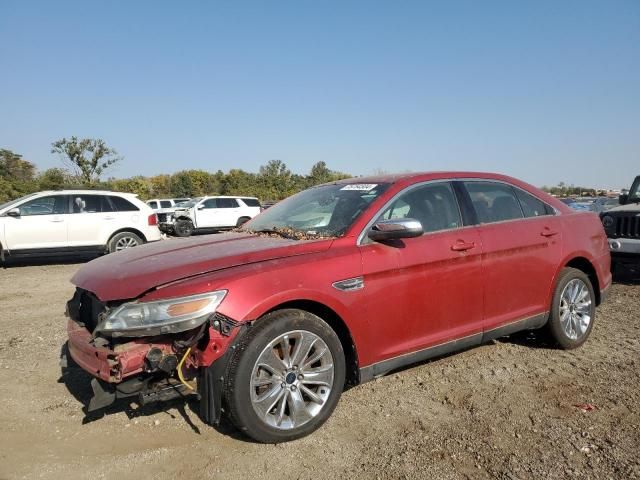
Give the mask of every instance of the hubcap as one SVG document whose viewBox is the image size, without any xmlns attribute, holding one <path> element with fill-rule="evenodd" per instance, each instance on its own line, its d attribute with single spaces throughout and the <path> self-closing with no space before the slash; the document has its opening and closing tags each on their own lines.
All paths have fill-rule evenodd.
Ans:
<svg viewBox="0 0 640 480">
<path fill-rule="evenodd" d="M 591 322 L 591 309 L 592 301 L 589 289 L 583 280 L 575 278 L 568 283 L 562 291 L 559 310 L 561 326 L 566 336 L 572 340 L 577 340 L 584 336 Z"/>
<path fill-rule="evenodd" d="M 119 239 L 116 244 L 116 251 L 118 251 L 137 246 L 138 242 L 132 237 L 124 237 L 120 239 Z"/>
<path fill-rule="evenodd" d="M 251 400 L 254 410 L 260 419 L 270 426 L 285 430 L 302 426 L 319 414 L 329 397 L 333 385 L 334 373 L 333 357 L 327 345 L 319 336 L 305 330 L 294 330 L 281 335 L 268 344 L 258 357 L 253 369 L 250 382 Z"/>
</svg>

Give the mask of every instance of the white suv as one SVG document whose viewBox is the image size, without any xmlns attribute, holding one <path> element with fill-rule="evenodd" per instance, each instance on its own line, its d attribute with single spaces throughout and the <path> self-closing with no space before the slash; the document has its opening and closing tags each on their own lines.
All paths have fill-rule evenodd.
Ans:
<svg viewBox="0 0 640 480">
<path fill-rule="evenodd" d="M 5 256 L 17 257 L 80 253 L 101 253 L 118 251 L 147 242 L 160 240 L 161 234 L 157 225 L 157 217 L 151 208 L 133 194 L 104 191 L 82 190 L 64 190 L 39 192 L 0 205 L 0 251 L 4 260 Z"/>
<path fill-rule="evenodd" d="M 204 197 L 196 198 L 178 207 L 174 213 L 174 219 L 173 230 L 176 235 L 181 237 L 190 236 L 195 229 L 205 229 L 222 230 L 237 227 L 259 214 L 262 210 L 259 200 L 253 197 L 217 196 L 213 197 Z"/>
</svg>

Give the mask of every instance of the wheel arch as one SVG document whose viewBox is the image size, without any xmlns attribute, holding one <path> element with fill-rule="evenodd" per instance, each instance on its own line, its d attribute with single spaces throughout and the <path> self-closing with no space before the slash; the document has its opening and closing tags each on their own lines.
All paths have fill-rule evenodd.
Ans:
<svg viewBox="0 0 640 480">
<path fill-rule="evenodd" d="M 340 341 L 345 355 L 346 371 L 345 387 L 355 386 L 360 383 L 359 365 L 356 345 L 351 332 L 342 318 L 331 308 L 320 302 L 312 300 L 301 299 L 287 301 L 272 307 L 259 316 L 257 321 L 266 314 L 279 310 L 286 309 L 297 309 L 305 311 L 315 315 L 319 317 L 326 322 L 334 330 Z"/>
<path fill-rule="evenodd" d="M 567 261 L 564 265 L 564 267 L 574 268 L 581 271 L 587 275 L 593 287 L 596 298 L 596 305 L 601 304 L 601 297 L 600 284 L 596 269 L 592 262 L 587 258 L 583 256 L 576 256 Z"/>
</svg>

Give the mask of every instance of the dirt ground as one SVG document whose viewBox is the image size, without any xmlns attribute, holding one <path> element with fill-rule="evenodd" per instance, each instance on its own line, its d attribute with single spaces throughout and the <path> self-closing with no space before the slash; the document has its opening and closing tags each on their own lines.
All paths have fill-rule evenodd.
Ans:
<svg viewBox="0 0 640 480">
<path fill-rule="evenodd" d="M 302 478 L 391 478 L 476 479 L 575 478 L 632 479 L 640 477 L 640 282 L 626 277 L 614 285 L 609 301 L 600 307 L 590 340 L 582 348 L 571 352 L 552 349 L 533 334 L 519 335 L 398 372 L 345 392 L 332 418 L 319 431 L 304 439 L 285 445 L 263 445 L 250 442 L 226 424 L 217 430 L 202 423 L 197 416 L 197 404 L 176 403 L 140 408 L 124 403 L 108 411 L 106 415 L 87 418 L 81 409 L 90 396 L 89 376 L 76 369 L 62 377 L 58 364 L 59 351 L 66 339 L 64 305 L 74 290 L 68 281 L 80 264 L 19 266 L 0 271 L 0 478 L 97 479 Z M 587 412 L 575 405 L 592 404 L 595 408 Z"/>
</svg>

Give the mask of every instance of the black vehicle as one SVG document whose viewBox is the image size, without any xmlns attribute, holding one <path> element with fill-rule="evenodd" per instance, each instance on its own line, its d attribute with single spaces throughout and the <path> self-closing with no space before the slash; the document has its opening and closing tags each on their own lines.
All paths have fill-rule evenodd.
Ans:
<svg viewBox="0 0 640 480">
<path fill-rule="evenodd" d="M 621 264 L 634 265 L 640 265 L 640 174 L 635 179 L 628 194 L 620 195 L 619 200 L 620 206 L 611 209 L 600 214 L 601 220 L 608 238 L 612 259 L 612 269 Z"/>
</svg>

